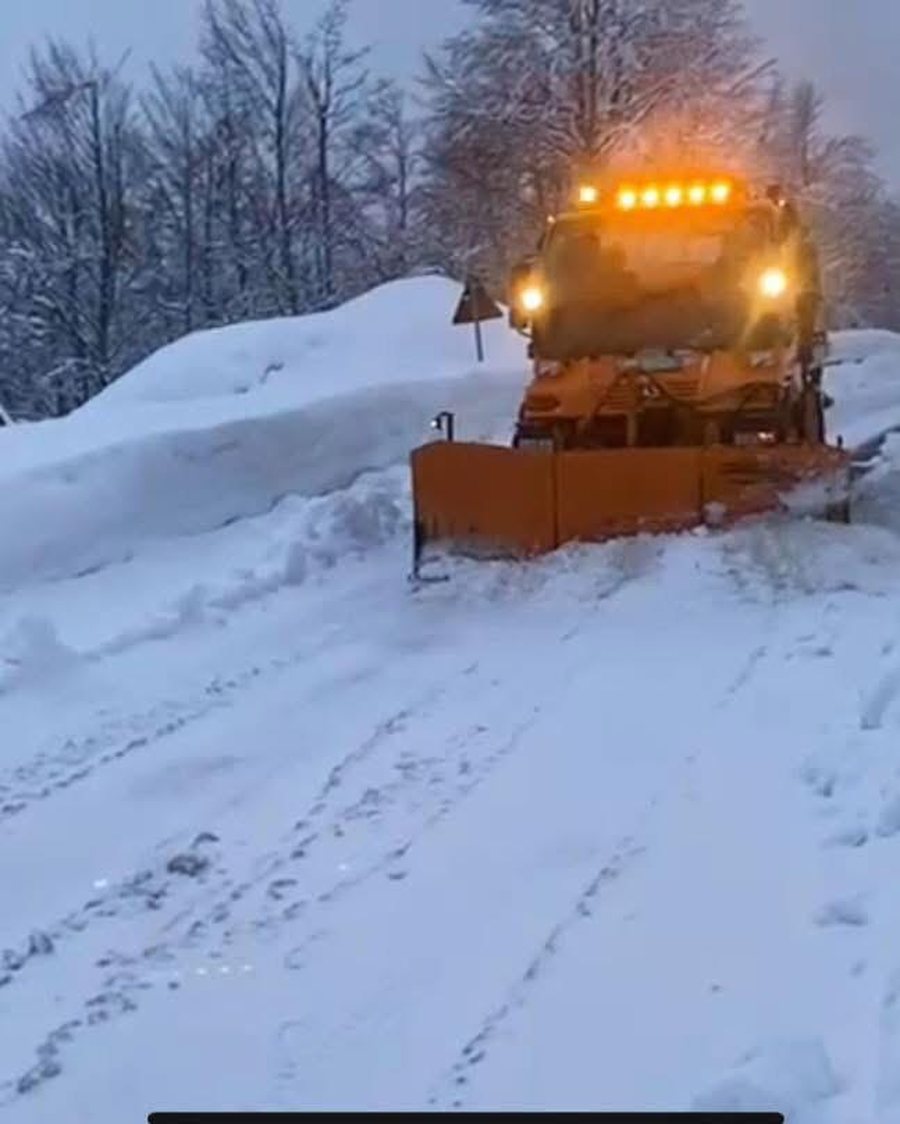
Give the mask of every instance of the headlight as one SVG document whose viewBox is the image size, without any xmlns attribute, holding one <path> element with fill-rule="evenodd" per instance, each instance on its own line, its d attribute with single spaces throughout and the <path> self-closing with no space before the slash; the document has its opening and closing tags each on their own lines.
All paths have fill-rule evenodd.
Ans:
<svg viewBox="0 0 900 1124">
<path fill-rule="evenodd" d="M 765 298 L 776 299 L 784 295 L 788 287 L 788 279 L 786 273 L 780 268 L 775 267 L 764 270 L 759 279 L 759 291 Z"/>
<path fill-rule="evenodd" d="M 544 300 L 544 293 L 540 287 L 534 285 L 524 288 L 520 295 L 520 303 L 523 309 L 528 312 L 534 312 L 538 310 L 543 306 Z"/>
</svg>

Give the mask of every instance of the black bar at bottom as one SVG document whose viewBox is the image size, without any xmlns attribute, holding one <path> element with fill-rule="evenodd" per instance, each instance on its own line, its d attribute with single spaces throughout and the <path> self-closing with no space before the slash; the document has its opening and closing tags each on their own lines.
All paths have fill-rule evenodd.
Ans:
<svg viewBox="0 0 900 1124">
<path fill-rule="evenodd" d="M 601 1124 L 784 1124 L 784 1116 L 778 1113 L 736 1112 L 636 1113 L 583 1111 L 551 1113 L 555 1116 L 580 1116 L 597 1121 Z M 342 1112 L 338 1114 L 312 1111 L 305 1113 L 289 1112 L 201 1113 L 158 1112 L 149 1114 L 149 1124 L 258 1124 L 277 1120 L 281 1124 L 308 1124 L 310 1117 L 339 1115 L 343 1118 L 363 1118 L 382 1115 L 410 1118 L 429 1118 L 436 1114 L 426 1112 L 386 1113 Z M 456 1112 L 452 1115 L 483 1117 L 502 1116 L 507 1119 L 520 1117 L 537 1117 L 551 1114 L 535 1112 L 501 1112 L 495 1113 L 474 1111 L 470 1112 Z"/>
</svg>

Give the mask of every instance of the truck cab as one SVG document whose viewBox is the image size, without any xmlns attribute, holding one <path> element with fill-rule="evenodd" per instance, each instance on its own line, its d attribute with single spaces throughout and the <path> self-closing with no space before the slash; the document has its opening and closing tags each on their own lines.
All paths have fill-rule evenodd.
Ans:
<svg viewBox="0 0 900 1124">
<path fill-rule="evenodd" d="M 775 443 L 822 426 L 820 394 L 813 406 L 798 407 L 805 384 L 818 386 L 822 357 L 821 297 L 815 251 L 793 207 L 776 188 L 755 198 L 746 185 L 729 176 L 668 181 L 625 181 L 608 194 L 588 193 L 589 202 L 549 221 L 535 255 L 519 264 L 511 279 L 513 325 L 530 336 L 535 377 L 522 404 L 516 441 L 564 448 L 632 445 L 686 445 L 743 442 L 754 432 Z"/>
</svg>

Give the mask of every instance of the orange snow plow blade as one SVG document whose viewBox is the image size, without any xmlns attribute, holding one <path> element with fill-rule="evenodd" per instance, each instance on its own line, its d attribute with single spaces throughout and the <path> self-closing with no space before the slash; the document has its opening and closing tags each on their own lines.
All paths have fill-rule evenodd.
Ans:
<svg viewBox="0 0 900 1124">
<path fill-rule="evenodd" d="M 488 555 L 530 556 L 553 550 L 557 545 L 553 454 L 521 451 L 498 446 L 438 441 L 415 449 L 411 457 L 417 545 L 445 541 L 464 551 Z"/>
<path fill-rule="evenodd" d="M 644 532 L 651 533 L 682 530 L 696 523 L 701 506 L 701 451 L 693 448 L 636 449 L 573 451 L 549 455 L 554 464 L 557 545 L 572 541 L 597 541 Z"/>
<path fill-rule="evenodd" d="M 850 455 L 843 450 L 825 445 L 786 445 L 770 448 L 713 447 L 703 451 L 703 486 L 704 506 L 718 505 L 725 522 L 778 509 L 783 505 L 783 498 L 796 488 L 819 481 L 838 485 L 838 494 L 847 492 L 844 478 L 849 476 Z"/>
<path fill-rule="evenodd" d="M 639 448 L 551 452 L 447 441 L 427 444 L 413 451 L 411 458 L 415 529 L 415 565 L 428 544 L 441 544 L 461 553 L 485 556 L 527 557 L 542 554 L 572 541 L 595 542 L 642 533 L 675 532 L 708 523 L 720 524 L 786 507 L 784 497 L 801 485 L 818 481 L 838 482 L 839 491 L 849 471 L 849 454 L 827 445 L 787 445 L 775 447 Z"/>
</svg>

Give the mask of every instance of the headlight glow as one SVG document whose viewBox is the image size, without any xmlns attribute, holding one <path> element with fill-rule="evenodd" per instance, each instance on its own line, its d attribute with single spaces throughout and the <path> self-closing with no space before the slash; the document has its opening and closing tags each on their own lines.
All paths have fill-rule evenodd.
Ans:
<svg viewBox="0 0 900 1124">
<path fill-rule="evenodd" d="M 772 267 L 763 271 L 759 279 L 759 291 L 765 298 L 776 299 L 784 295 L 788 287 L 788 279 L 786 273 L 778 267 Z"/>
<path fill-rule="evenodd" d="M 538 310 L 543 306 L 544 300 L 544 295 L 542 289 L 536 285 L 531 285 L 522 290 L 520 297 L 520 302 L 523 309 L 528 312 L 534 312 Z"/>
</svg>

